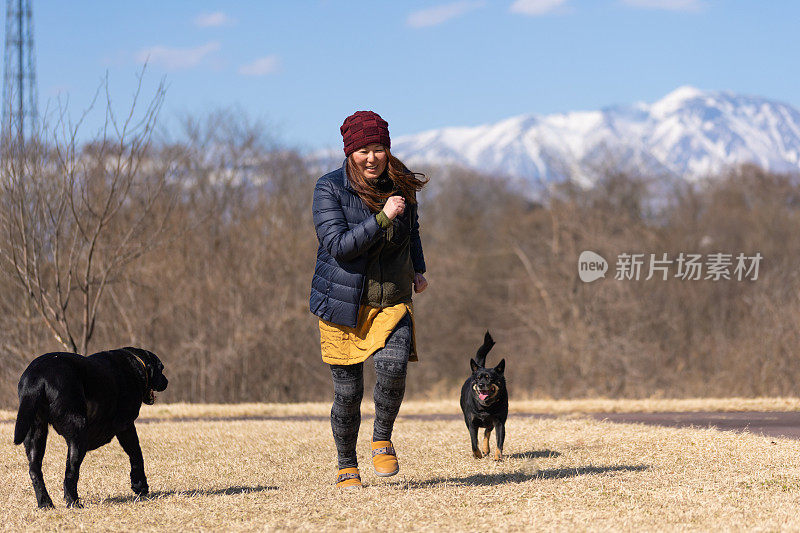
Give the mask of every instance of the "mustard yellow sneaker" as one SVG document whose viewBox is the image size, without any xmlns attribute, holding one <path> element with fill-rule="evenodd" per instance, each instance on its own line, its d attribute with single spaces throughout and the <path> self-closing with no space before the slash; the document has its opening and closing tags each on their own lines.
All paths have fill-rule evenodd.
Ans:
<svg viewBox="0 0 800 533">
<path fill-rule="evenodd" d="M 357 467 L 351 467 L 347 468 L 339 469 L 335 487 L 343 489 L 357 489 L 362 487 L 359 471 Z"/>
<path fill-rule="evenodd" d="M 390 440 L 384 441 L 376 441 L 372 442 L 372 454 L 373 464 L 376 474 L 380 477 L 387 477 L 395 475 L 399 472 L 399 466 L 396 453 Z"/>
</svg>

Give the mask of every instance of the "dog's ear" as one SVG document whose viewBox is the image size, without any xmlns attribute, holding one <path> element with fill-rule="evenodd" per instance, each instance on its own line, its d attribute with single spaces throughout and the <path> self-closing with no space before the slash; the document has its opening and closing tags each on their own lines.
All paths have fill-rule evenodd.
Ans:
<svg viewBox="0 0 800 533">
<path fill-rule="evenodd" d="M 488 330 L 485 335 L 483 345 L 479 348 L 477 352 L 476 359 L 479 365 L 485 367 L 486 359 L 489 352 L 495 344 Z"/>
<path fill-rule="evenodd" d="M 147 350 L 143 350 L 147 355 L 152 362 L 157 368 L 161 363 L 161 362 L 157 355 L 151 351 Z"/>
<path fill-rule="evenodd" d="M 497 373 L 502 374 L 504 373 L 505 363 L 505 359 L 501 359 L 499 363 L 494 369 Z"/>
<path fill-rule="evenodd" d="M 471 359 L 470 362 L 471 371 L 474 373 L 479 367 L 478 363 L 473 359 Z"/>
</svg>

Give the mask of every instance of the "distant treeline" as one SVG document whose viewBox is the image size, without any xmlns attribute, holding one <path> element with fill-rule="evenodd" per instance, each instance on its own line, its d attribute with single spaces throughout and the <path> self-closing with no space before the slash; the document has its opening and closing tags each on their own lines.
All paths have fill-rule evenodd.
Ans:
<svg viewBox="0 0 800 533">
<path fill-rule="evenodd" d="M 556 185 L 534 202 L 506 180 L 456 168 L 426 170 L 431 183 L 420 195 L 420 220 L 430 288 L 414 300 L 420 362 L 410 365 L 408 397 L 454 398 L 486 329 L 498 342 L 487 363 L 504 358 L 511 397 L 773 396 L 797 394 L 800 305 L 800 184 L 795 176 L 774 174 L 746 165 L 698 183 L 666 182 L 656 177 L 606 172 L 593 189 Z M 267 142 L 262 128 L 239 114 L 221 112 L 187 123 L 180 141 L 153 140 L 147 125 L 127 138 L 101 139 L 78 146 L 74 140 L 29 149 L 25 157 L 6 159 L 0 202 L 0 407 L 16 406 L 16 383 L 23 369 L 39 353 L 62 350 L 93 351 L 129 345 L 145 347 L 160 355 L 171 383 L 163 401 L 218 402 L 328 400 L 333 395 L 329 370 L 320 360 L 317 320 L 307 309 L 317 243 L 311 216 L 312 190 L 318 175 L 300 155 Z M 651 255 L 674 262 L 682 254 L 731 254 L 730 279 L 682 279 L 675 262 L 646 281 Z M 588 249 L 609 261 L 605 278 L 586 284 L 578 278 L 578 256 Z M 645 254 L 640 279 L 614 279 L 620 254 Z M 762 254 L 757 279 L 735 279 L 736 256 Z"/>
</svg>

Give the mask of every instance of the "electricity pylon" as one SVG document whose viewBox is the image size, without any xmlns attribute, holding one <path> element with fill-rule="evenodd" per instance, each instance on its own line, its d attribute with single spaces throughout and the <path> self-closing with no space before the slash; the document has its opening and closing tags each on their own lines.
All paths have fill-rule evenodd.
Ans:
<svg viewBox="0 0 800 533">
<path fill-rule="evenodd" d="M 22 150 L 26 141 L 34 138 L 38 118 L 37 101 L 37 88 L 34 49 L 34 37 L 32 17 L 32 0 L 7 0 L 6 27 L 2 122 L 2 142 L 4 146 L 15 145 L 17 149 Z"/>
</svg>

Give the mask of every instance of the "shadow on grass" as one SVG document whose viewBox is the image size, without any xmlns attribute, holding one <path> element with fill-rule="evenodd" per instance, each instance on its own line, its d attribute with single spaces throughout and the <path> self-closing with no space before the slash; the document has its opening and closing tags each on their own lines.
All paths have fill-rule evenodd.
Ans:
<svg viewBox="0 0 800 533">
<path fill-rule="evenodd" d="M 524 459 L 547 458 L 554 458 L 559 456 L 562 454 L 560 452 L 552 450 L 533 450 L 533 451 L 513 453 L 513 454 L 503 456 L 507 459 Z"/>
<path fill-rule="evenodd" d="M 589 475 L 593 475 L 618 472 L 637 472 L 646 470 L 650 467 L 646 465 L 619 465 L 615 466 L 589 466 L 573 468 L 546 469 L 533 472 L 525 472 L 521 471 L 506 473 L 484 474 L 477 474 L 461 477 L 437 478 L 421 481 L 410 481 L 391 483 L 389 484 L 399 487 L 411 489 L 434 487 L 440 485 L 479 486 L 492 486 L 513 483 L 519 483 L 539 479 L 543 480 L 568 478 Z"/>
<path fill-rule="evenodd" d="M 238 486 L 216 489 L 208 489 L 173 491 L 154 491 L 145 496 L 138 496 L 133 494 L 122 496 L 117 496 L 103 499 L 100 503 L 125 503 L 139 500 L 143 501 L 171 496 L 203 496 L 230 495 L 260 492 L 280 489 L 276 486 L 259 486 L 252 487 Z"/>
</svg>

